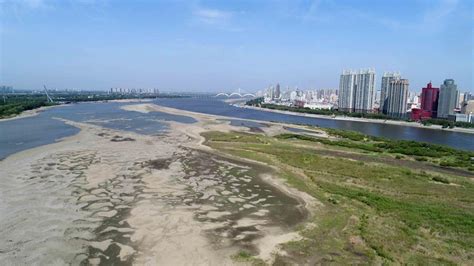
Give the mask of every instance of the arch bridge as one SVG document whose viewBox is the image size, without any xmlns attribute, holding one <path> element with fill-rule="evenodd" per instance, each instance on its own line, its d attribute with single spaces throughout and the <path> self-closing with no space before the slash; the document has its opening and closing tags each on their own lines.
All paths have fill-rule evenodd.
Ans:
<svg viewBox="0 0 474 266">
<path fill-rule="evenodd" d="M 241 98 L 248 97 L 256 97 L 255 94 L 249 93 L 243 93 L 240 88 L 239 88 L 237 92 L 228 93 L 222 92 L 219 93 L 214 96 L 215 97 L 225 96 L 225 97 L 229 98 L 235 96 L 237 96 Z"/>
</svg>

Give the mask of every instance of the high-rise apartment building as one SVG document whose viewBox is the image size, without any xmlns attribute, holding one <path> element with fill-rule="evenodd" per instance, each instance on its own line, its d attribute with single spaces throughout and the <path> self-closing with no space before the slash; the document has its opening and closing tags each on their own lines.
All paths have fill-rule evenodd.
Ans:
<svg viewBox="0 0 474 266">
<path fill-rule="evenodd" d="M 438 102 L 439 92 L 439 88 L 436 88 L 432 87 L 432 82 L 428 83 L 426 87 L 422 88 L 421 97 L 421 110 L 425 111 L 428 116 L 428 117 L 435 118 L 437 117 Z"/>
<path fill-rule="evenodd" d="M 375 70 L 371 69 L 356 71 L 343 71 L 340 77 L 338 106 L 340 111 L 355 112 L 372 112 L 375 99 Z"/>
<path fill-rule="evenodd" d="M 454 110 L 456 106 L 458 101 L 458 97 L 457 86 L 453 79 L 446 79 L 441 86 L 439 95 L 438 104 L 437 116 L 441 118 L 448 118 L 449 115 L 454 115 Z"/>
<path fill-rule="evenodd" d="M 356 77 L 355 72 L 349 71 L 345 71 L 341 74 L 340 78 L 339 91 L 338 105 L 338 109 L 341 111 L 352 112 L 354 109 L 354 104 L 355 92 L 354 94 L 355 86 L 355 81 Z"/>
<path fill-rule="evenodd" d="M 390 79 L 386 93 L 386 103 L 383 105 L 386 110 L 385 114 L 394 117 L 404 117 L 407 112 L 407 104 L 409 89 L 409 81 L 406 79 L 402 79 L 398 77 Z"/>
<path fill-rule="evenodd" d="M 465 93 L 461 92 L 458 89 L 458 95 L 457 99 L 458 99 L 456 108 L 459 108 L 459 110 L 462 106 L 464 101 L 465 95 L 464 97 Z"/>
<path fill-rule="evenodd" d="M 267 97 L 271 99 L 272 100 L 273 100 L 275 96 L 274 93 L 275 93 L 274 88 L 273 86 L 269 86 L 267 90 Z"/>
<path fill-rule="evenodd" d="M 278 82 L 276 85 L 274 96 L 276 99 L 279 99 L 281 95 L 280 86 L 280 85 Z"/>
<path fill-rule="evenodd" d="M 382 77 L 381 89 L 380 96 L 380 103 L 379 111 L 385 114 L 387 113 L 387 109 L 388 91 L 390 83 L 390 81 L 397 78 L 400 79 L 401 77 L 400 73 L 396 72 L 385 72 Z"/>
</svg>

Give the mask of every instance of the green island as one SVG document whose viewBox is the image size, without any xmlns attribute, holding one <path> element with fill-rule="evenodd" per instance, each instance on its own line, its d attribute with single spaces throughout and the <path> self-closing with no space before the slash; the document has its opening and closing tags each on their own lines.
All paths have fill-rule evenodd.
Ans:
<svg viewBox="0 0 474 266">
<path fill-rule="evenodd" d="M 288 111 L 298 113 L 303 113 L 319 115 L 332 116 L 342 116 L 358 118 L 374 119 L 383 120 L 390 120 L 411 122 L 415 123 L 416 122 L 407 118 L 402 118 L 392 117 L 384 114 L 378 113 L 353 113 L 327 109 L 311 109 L 307 107 L 298 107 L 281 105 L 264 103 L 262 98 L 256 98 L 246 102 L 246 105 L 269 109 L 271 110 Z M 474 124 L 466 122 L 457 122 L 445 119 L 430 118 L 420 121 L 420 123 L 426 126 L 433 125 L 440 125 L 444 128 L 452 128 L 456 127 L 463 128 L 474 128 Z"/>
<path fill-rule="evenodd" d="M 284 253 L 277 256 L 275 265 L 299 264 L 389 264 L 452 265 L 468 265 L 474 260 L 474 163 L 474 153 L 431 144 L 408 141 L 397 141 L 372 137 L 355 132 L 307 127 L 307 132 L 266 134 L 261 132 L 222 132 L 214 131 L 202 133 L 206 140 L 204 144 L 228 156 L 242 158 L 270 166 L 274 169 L 275 175 L 283 179 L 291 186 L 313 197 L 318 204 L 309 208 L 312 215 L 297 228 L 303 238 L 283 244 Z M 264 264 L 251 251 L 244 249 L 233 256 L 233 260 L 257 264 Z"/>
</svg>

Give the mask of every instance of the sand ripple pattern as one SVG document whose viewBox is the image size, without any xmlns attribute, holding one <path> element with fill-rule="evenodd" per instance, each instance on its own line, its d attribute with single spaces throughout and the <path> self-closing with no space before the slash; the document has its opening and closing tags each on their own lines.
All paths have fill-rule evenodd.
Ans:
<svg viewBox="0 0 474 266">
<path fill-rule="evenodd" d="M 83 127 L 81 134 L 70 142 L 49 148 L 47 152 L 19 161 L 17 167 L 9 160 L 5 169 L 6 177 L 0 177 L 0 260 L 2 264 L 77 265 L 89 265 L 110 264 L 221 265 L 232 264 L 231 255 L 243 248 L 266 257 L 279 241 L 272 241 L 272 236 L 281 236 L 304 217 L 305 213 L 298 202 L 260 179 L 257 175 L 269 170 L 219 157 L 215 155 L 178 146 L 176 136 L 144 137 L 131 133 L 123 137 L 120 132 L 91 126 Z"/>
</svg>

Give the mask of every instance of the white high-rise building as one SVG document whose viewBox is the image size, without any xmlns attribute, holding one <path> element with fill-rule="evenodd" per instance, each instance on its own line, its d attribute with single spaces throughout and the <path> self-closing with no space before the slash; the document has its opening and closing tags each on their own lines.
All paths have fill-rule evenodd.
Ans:
<svg viewBox="0 0 474 266">
<path fill-rule="evenodd" d="M 372 112 L 374 106 L 376 90 L 375 89 L 375 69 L 365 69 L 358 71 L 343 71 L 340 77 L 338 107 L 340 111 L 353 112 Z"/>
<path fill-rule="evenodd" d="M 400 79 L 401 77 L 400 73 L 396 72 L 385 72 L 382 77 L 381 90 L 380 100 L 379 105 L 380 105 L 379 109 L 381 113 L 387 114 L 387 110 L 386 106 L 388 98 L 388 91 L 390 83 L 391 80 L 396 79 Z"/>
<path fill-rule="evenodd" d="M 461 108 L 463 104 L 465 96 L 464 97 L 465 93 L 458 91 L 458 101 L 456 109 L 457 108 Z"/>
<path fill-rule="evenodd" d="M 344 111 L 351 112 L 354 110 L 355 84 L 356 76 L 356 72 L 350 71 L 343 71 L 343 72 L 340 77 L 339 91 L 338 106 L 339 111 Z"/>
<path fill-rule="evenodd" d="M 404 117 L 407 112 L 407 106 L 409 87 L 409 83 L 407 79 L 402 79 L 398 77 L 390 80 L 388 88 L 386 92 L 387 99 L 385 105 L 385 114 L 395 117 Z"/>
<path fill-rule="evenodd" d="M 273 86 L 269 86 L 268 90 L 267 91 L 267 97 L 271 99 L 272 101 L 274 98 L 274 88 Z"/>
</svg>

